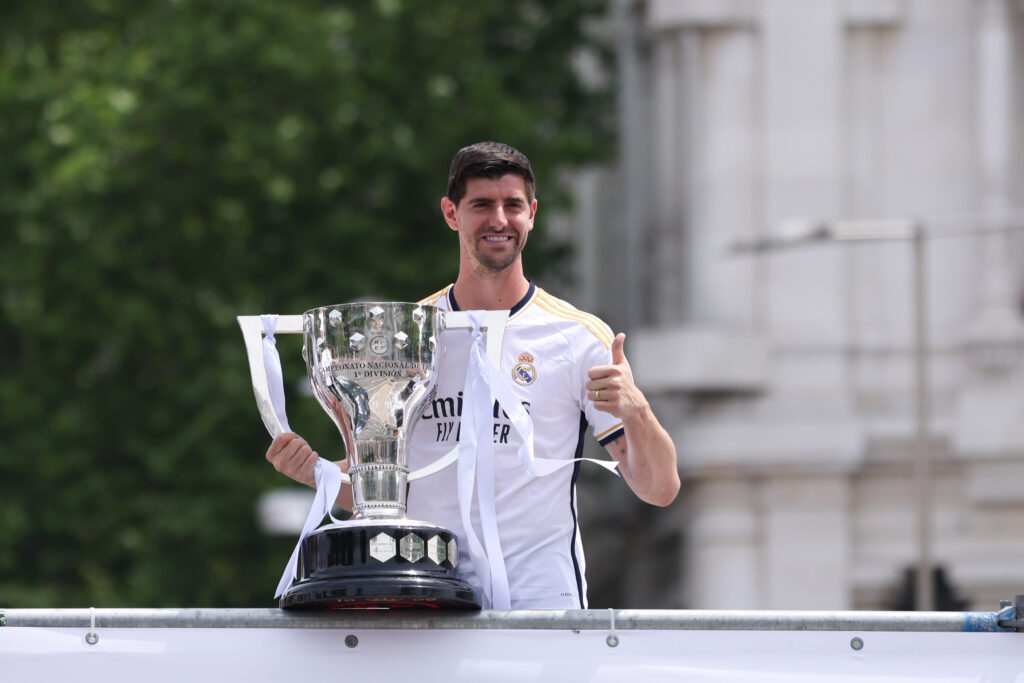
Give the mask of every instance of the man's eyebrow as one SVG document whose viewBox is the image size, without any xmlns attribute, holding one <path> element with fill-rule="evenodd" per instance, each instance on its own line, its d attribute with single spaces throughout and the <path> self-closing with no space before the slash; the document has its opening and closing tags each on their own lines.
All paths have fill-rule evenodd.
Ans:
<svg viewBox="0 0 1024 683">
<path fill-rule="evenodd" d="M 470 205 L 479 206 L 492 205 L 496 203 L 495 199 L 487 197 L 471 197 L 466 200 Z M 525 205 L 526 202 L 524 198 L 516 195 L 511 195 L 499 201 L 501 201 L 506 204 Z"/>
</svg>

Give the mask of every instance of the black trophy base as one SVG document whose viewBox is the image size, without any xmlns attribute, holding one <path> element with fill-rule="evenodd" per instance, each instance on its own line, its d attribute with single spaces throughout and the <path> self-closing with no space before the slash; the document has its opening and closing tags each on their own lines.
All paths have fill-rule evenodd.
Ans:
<svg viewBox="0 0 1024 683">
<path fill-rule="evenodd" d="M 402 576 L 393 578 L 379 577 L 360 577 L 327 579 L 296 584 L 281 597 L 280 606 L 284 609 L 424 609 L 472 610 L 481 608 L 472 589 L 461 582 L 427 577 L 414 577 Z"/>
<path fill-rule="evenodd" d="M 481 605 L 474 590 L 456 575 L 457 551 L 450 557 L 449 552 L 455 549 L 454 534 L 440 527 L 406 520 L 343 522 L 321 527 L 304 539 L 300 548 L 297 579 L 280 600 L 281 608 L 290 610 L 361 609 L 446 609 L 467 610 L 480 609 Z"/>
</svg>

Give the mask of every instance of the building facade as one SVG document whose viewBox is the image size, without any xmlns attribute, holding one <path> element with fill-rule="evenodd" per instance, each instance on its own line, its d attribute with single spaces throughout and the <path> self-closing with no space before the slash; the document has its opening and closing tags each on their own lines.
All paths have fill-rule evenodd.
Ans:
<svg viewBox="0 0 1024 683">
<path fill-rule="evenodd" d="M 634 546 L 629 552 L 632 581 L 614 597 L 624 606 L 775 609 L 909 608 L 917 568 L 937 570 L 938 607 L 992 609 L 1024 588 L 1024 210 L 1024 1 L 998 0 L 622 0 L 613 4 L 621 109 L 620 157 L 616 169 L 583 174 L 577 181 L 579 211 L 568 225 L 578 242 L 576 300 L 630 334 L 625 348 L 638 378 L 677 444 L 685 486 L 679 502 L 644 522 L 660 555 Z M 799 231 L 854 219 L 911 219 L 924 237 L 918 262 L 910 239 L 848 243 Z M 741 243 L 761 245 L 760 251 L 737 251 Z M 607 563 L 590 549 L 590 567 Z"/>
</svg>

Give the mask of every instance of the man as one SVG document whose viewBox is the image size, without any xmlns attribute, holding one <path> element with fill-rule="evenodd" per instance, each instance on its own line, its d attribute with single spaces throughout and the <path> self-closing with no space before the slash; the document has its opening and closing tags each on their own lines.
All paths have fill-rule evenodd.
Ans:
<svg viewBox="0 0 1024 683">
<path fill-rule="evenodd" d="M 605 323 L 548 294 L 525 277 L 521 255 L 537 212 L 534 176 L 527 157 L 517 150 L 501 143 L 483 142 L 461 149 L 451 164 L 447 195 L 441 199 L 441 211 L 450 228 L 459 234 L 460 264 L 457 281 L 421 302 L 447 310 L 510 310 L 499 370 L 507 378 L 533 421 L 536 456 L 564 461 L 578 457 L 586 424 L 617 462 L 627 484 L 643 501 L 664 507 L 674 500 L 680 487 L 674 445 L 632 379 L 623 350 L 625 335 L 613 336 Z M 583 553 L 576 516 L 575 483 L 579 462 L 541 477 L 528 476 L 516 456 L 519 439 L 502 407 L 495 407 L 493 433 L 497 527 L 513 608 L 585 608 L 586 600 Z M 413 471 L 443 455 L 459 441 L 465 362 L 445 363 L 434 403 L 425 407 L 410 439 L 409 465 Z M 409 494 L 409 516 L 450 528 L 461 540 L 459 573 L 472 585 L 479 586 L 478 572 L 466 551 L 465 532 L 459 507 L 456 468 L 413 482 Z M 273 440 L 266 457 L 278 471 L 311 486 L 317 455 L 300 436 L 286 432 Z M 470 343 L 467 338 L 448 341 L 447 357 L 466 359 Z M 351 507 L 351 490 L 344 486 L 338 504 Z M 474 510 L 473 527 L 480 525 L 479 513 Z"/>
</svg>

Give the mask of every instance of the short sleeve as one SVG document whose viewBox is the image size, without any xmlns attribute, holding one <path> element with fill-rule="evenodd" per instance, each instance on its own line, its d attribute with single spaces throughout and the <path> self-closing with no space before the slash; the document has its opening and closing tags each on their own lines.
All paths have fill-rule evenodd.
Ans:
<svg viewBox="0 0 1024 683">
<path fill-rule="evenodd" d="M 581 331 L 575 345 L 575 358 L 579 392 L 579 402 L 596 439 L 603 446 L 617 438 L 623 433 L 623 425 L 619 418 L 609 413 L 597 409 L 589 397 L 586 385 L 589 380 L 589 370 L 595 366 L 612 364 L 610 341 L 613 337 L 610 329 L 602 322 L 597 330 L 592 330 L 589 326 Z"/>
</svg>

